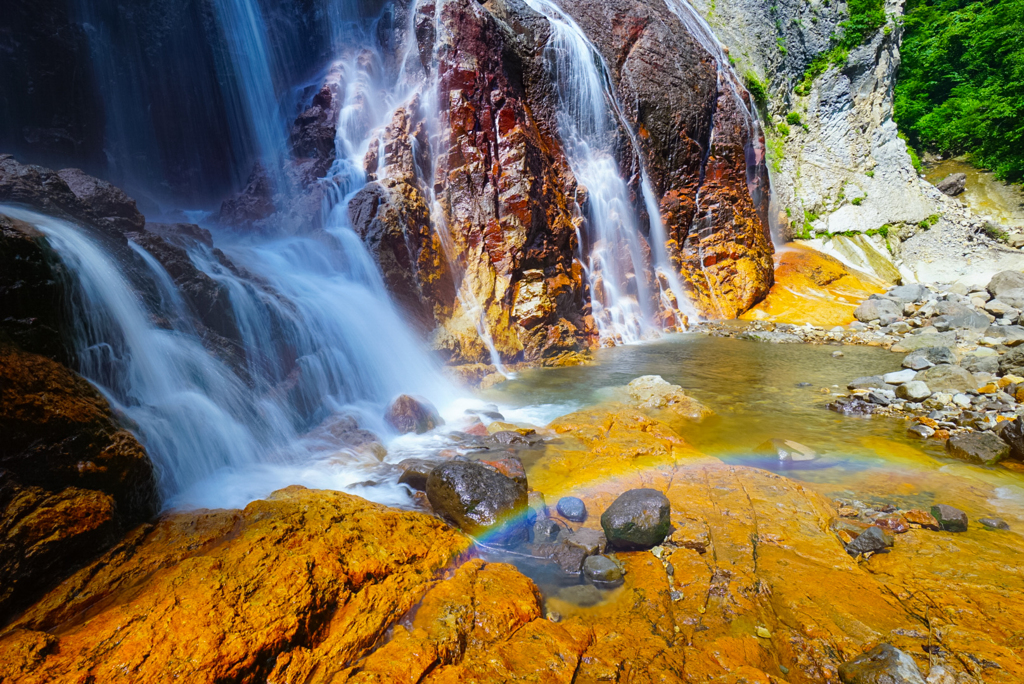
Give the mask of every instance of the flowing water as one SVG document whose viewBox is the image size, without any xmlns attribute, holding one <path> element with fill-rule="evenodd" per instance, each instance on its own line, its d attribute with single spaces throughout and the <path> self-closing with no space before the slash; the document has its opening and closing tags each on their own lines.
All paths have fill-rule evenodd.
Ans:
<svg viewBox="0 0 1024 684">
<path fill-rule="evenodd" d="M 928 510 L 938 497 L 948 496 L 975 519 L 987 514 L 1003 517 L 1019 533 L 1024 532 L 1024 475 L 1001 467 L 972 466 L 946 457 L 942 442 L 920 440 L 906 435 L 907 422 L 892 417 L 848 417 L 825 408 L 852 378 L 899 370 L 902 356 L 874 347 L 843 347 L 844 357 L 832 358 L 833 346 L 772 344 L 683 333 L 646 345 L 598 350 L 593 366 L 529 371 L 486 392 L 483 397 L 506 407 L 546 406 L 536 417 L 539 423 L 580 408 L 604 403 L 628 401 L 623 386 L 641 375 L 660 375 L 716 412 L 717 417 L 698 424 L 673 419 L 669 412 L 654 415 L 672 425 L 699 451 L 729 463 L 771 470 L 800 481 L 828 496 Z M 779 438 L 793 440 L 814 449 L 819 458 L 808 462 L 784 462 L 757 449 L 766 441 Z"/>
</svg>

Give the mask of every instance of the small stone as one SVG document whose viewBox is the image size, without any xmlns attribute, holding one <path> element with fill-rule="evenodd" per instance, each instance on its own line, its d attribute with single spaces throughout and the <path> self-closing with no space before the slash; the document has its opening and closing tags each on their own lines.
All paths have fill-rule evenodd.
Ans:
<svg viewBox="0 0 1024 684">
<path fill-rule="evenodd" d="M 1008 457 L 1010 453 L 1010 446 L 998 436 L 990 432 L 972 432 L 952 436 L 946 443 L 946 452 L 953 458 L 970 463 L 986 465 L 994 465 Z"/>
<path fill-rule="evenodd" d="M 772 439 L 761 444 L 756 450 L 760 453 L 769 453 L 777 456 L 780 462 L 798 462 L 815 460 L 818 456 L 816 452 L 811 448 L 792 440 Z"/>
<path fill-rule="evenodd" d="M 849 544 L 846 547 L 847 552 L 852 556 L 878 552 L 893 546 L 893 541 L 892 537 L 888 535 L 879 527 L 872 526 L 868 528 Z"/>
<path fill-rule="evenodd" d="M 839 668 L 840 681 L 844 684 L 927 684 L 912 658 L 889 644 L 879 644 L 868 652 L 848 662 L 842 664 Z"/>
<path fill-rule="evenodd" d="M 988 528 L 1002 530 L 1009 530 L 1010 528 L 1008 524 L 1003 520 L 999 518 L 985 517 L 978 520 L 983 525 Z"/>
<path fill-rule="evenodd" d="M 903 516 L 909 523 L 914 524 L 926 529 L 940 531 L 941 527 L 935 517 L 928 513 L 917 509 L 911 509 L 902 513 Z"/>
<path fill-rule="evenodd" d="M 605 555 L 594 555 L 586 558 L 583 564 L 583 572 L 586 577 L 592 581 L 603 582 L 615 582 L 622 579 L 623 573 L 617 564 Z"/>
<path fill-rule="evenodd" d="M 850 507 L 842 507 L 838 509 L 838 513 L 840 517 L 854 518 L 859 517 L 859 513 L 857 509 Z"/>
<path fill-rule="evenodd" d="M 575 605 L 583 607 L 588 607 L 596 605 L 602 602 L 603 596 L 601 591 L 591 584 L 582 584 L 564 588 L 558 592 L 557 597 L 562 600 Z"/>
<path fill-rule="evenodd" d="M 901 385 L 897 388 L 896 393 L 897 397 L 913 402 L 919 402 L 928 398 L 932 393 L 929 385 L 924 382 L 917 380 L 912 380 Z"/>
<path fill-rule="evenodd" d="M 637 550 L 648 549 L 661 543 L 669 533 L 671 509 L 670 503 L 665 495 L 659 491 L 645 488 L 629 490 L 618 497 L 601 516 L 601 523 L 611 547 L 627 550 Z"/>
<path fill-rule="evenodd" d="M 844 353 L 841 351 L 835 351 L 830 355 L 834 358 L 840 358 L 844 357 Z"/>
<path fill-rule="evenodd" d="M 560 515 L 573 522 L 584 522 L 587 516 L 587 510 L 584 502 L 580 499 L 576 497 L 561 497 L 557 503 L 556 509 Z"/>
<path fill-rule="evenodd" d="M 923 424 L 917 424 L 908 429 L 908 433 L 909 435 L 923 439 L 931 438 L 935 433 L 935 429 Z"/>
<path fill-rule="evenodd" d="M 969 408 L 972 404 L 970 396 L 960 393 L 958 393 L 953 396 L 953 403 L 962 408 Z"/>
<path fill-rule="evenodd" d="M 536 521 L 533 526 L 533 535 L 535 543 L 550 543 L 556 541 L 561 531 L 561 526 L 554 521 L 549 519 L 542 519 Z"/>
<path fill-rule="evenodd" d="M 910 528 L 907 520 L 900 516 L 883 516 L 875 519 L 874 524 L 884 530 L 897 534 L 905 534 Z"/>
<path fill-rule="evenodd" d="M 770 631 L 766 628 L 762 626 L 759 626 L 755 629 L 757 637 L 767 639 L 771 637 Z"/>
<path fill-rule="evenodd" d="M 867 376 L 854 379 L 847 385 L 847 389 L 851 390 L 864 389 L 893 389 L 893 387 L 884 382 L 881 376 Z"/>
<path fill-rule="evenodd" d="M 582 528 L 570 534 L 566 539 L 566 543 L 572 546 L 583 550 L 584 554 L 588 556 L 604 552 L 607 542 L 606 535 L 601 532 L 602 531 L 586 528 Z"/>
<path fill-rule="evenodd" d="M 968 527 L 968 518 L 965 512 L 954 507 L 943 504 L 938 504 L 931 507 L 931 514 L 943 530 L 954 532 L 965 532 Z"/>
</svg>

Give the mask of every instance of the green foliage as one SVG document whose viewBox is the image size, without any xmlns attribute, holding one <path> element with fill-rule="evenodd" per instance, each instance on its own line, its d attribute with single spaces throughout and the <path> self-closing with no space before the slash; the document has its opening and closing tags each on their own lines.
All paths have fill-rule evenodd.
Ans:
<svg viewBox="0 0 1024 684">
<path fill-rule="evenodd" d="M 776 128 L 777 132 L 783 137 L 788 137 L 790 134 L 790 129 L 788 125 L 784 123 L 780 123 Z"/>
<path fill-rule="evenodd" d="M 1024 13 L 1024 0 L 909 0 L 906 9 L 906 33 L 901 50 L 903 60 L 896 88 L 895 118 L 917 147 L 949 154 L 967 154 L 973 164 L 993 170 L 999 178 L 1013 182 L 1024 182 Z"/>
<path fill-rule="evenodd" d="M 869 38 L 886 23 L 885 4 L 884 0 L 849 0 L 848 5 L 849 16 L 846 21 L 840 23 L 841 34 L 832 36 L 833 45 L 829 50 L 816 56 L 806 70 L 803 78 L 795 89 L 796 95 L 805 96 L 809 93 L 814 80 L 832 66 L 841 66 L 845 64 L 850 49 L 857 47 Z"/>
<path fill-rule="evenodd" d="M 799 125 L 801 122 L 801 117 L 799 113 L 795 111 L 792 111 L 787 114 L 786 119 L 787 123 L 794 125 Z"/>
<path fill-rule="evenodd" d="M 1009 238 L 1009 234 L 1004 231 L 998 226 L 992 223 L 986 223 L 983 229 L 986 235 L 999 241 L 1006 242 Z"/>
<path fill-rule="evenodd" d="M 773 171 L 776 173 L 781 173 L 781 165 L 784 155 L 784 151 L 785 137 L 778 137 L 776 138 L 770 138 L 766 140 L 767 156 L 768 160 Z"/>
<path fill-rule="evenodd" d="M 786 56 L 788 53 L 788 49 L 786 46 L 785 38 L 782 36 L 777 36 L 777 46 L 779 51 L 782 56 Z"/>
<path fill-rule="evenodd" d="M 919 156 L 913 146 L 904 132 L 900 131 L 898 134 L 899 139 L 903 140 L 906 144 L 909 155 L 913 166 L 916 172 L 920 175 L 924 173 L 924 168 Z"/>
<path fill-rule="evenodd" d="M 744 82 L 746 88 L 757 105 L 763 107 L 766 105 L 768 98 L 767 85 L 766 81 L 759 79 L 756 73 L 748 70 L 744 75 Z"/>
<path fill-rule="evenodd" d="M 864 200 L 866 196 L 862 196 L 851 199 L 851 203 L 855 206 L 859 206 Z"/>
<path fill-rule="evenodd" d="M 874 170 L 869 170 L 865 172 L 865 175 L 870 178 L 873 178 L 875 174 Z"/>
<path fill-rule="evenodd" d="M 938 221 L 940 217 L 937 213 L 929 216 L 923 220 L 918 224 L 921 229 L 927 230 L 934 226 Z"/>
</svg>

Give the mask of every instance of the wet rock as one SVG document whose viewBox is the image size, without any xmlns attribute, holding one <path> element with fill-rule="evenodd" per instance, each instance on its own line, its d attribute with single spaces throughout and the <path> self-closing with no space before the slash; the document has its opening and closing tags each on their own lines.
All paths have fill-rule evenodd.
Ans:
<svg viewBox="0 0 1024 684">
<path fill-rule="evenodd" d="M 560 515 L 573 522 L 584 522 L 587 516 L 587 510 L 585 504 L 581 499 L 574 497 L 561 497 L 557 503 L 556 509 Z"/>
<path fill-rule="evenodd" d="M 581 549 L 586 557 L 588 556 L 604 552 L 608 542 L 605 534 L 598 530 L 587 528 L 582 528 L 565 536 L 565 541 L 569 546 Z"/>
<path fill-rule="evenodd" d="M 664 408 L 690 420 L 700 421 L 713 415 L 713 411 L 694 399 L 685 394 L 680 386 L 670 384 L 659 375 L 650 375 L 637 378 L 627 385 L 627 392 L 639 408 Z"/>
<path fill-rule="evenodd" d="M 893 538 L 880 528 L 875 526 L 871 526 L 865 530 L 846 546 L 847 552 L 852 556 L 870 553 L 876 553 L 893 546 Z"/>
<path fill-rule="evenodd" d="M 947 364 L 940 364 L 933 367 L 917 373 L 915 380 L 925 383 L 932 392 L 949 392 L 953 393 L 973 391 L 978 388 L 978 383 L 970 372 L 958 366 Z"/>
<path fill-rule="evenodd" d="M 404 484 L 417 491 L 426 491 L 427 481 L 429 474 L 439 463 L 439 461 L 416 458 L 410 458 L 402 461 L 397 464 L 399 468 L 403 471 L 398 480 L 399 484 Z"/>
<path fill-rule="evenodd" d="M 989 517 L 979 518 L 978 522 L 988 528 L 1002 530 L 1010 530 L 1010 525 L 1000 518 Z"/>
<path fill-rule="evenodd" d="M 603 555 L 594 555 L 586 558 L 583 564 L 583 573 L 586 578 L 592 581 L 610 583 L 622 579 L 622 572 L 619 566 L 611 559 Z"/>
<path fill-rule="evenodd" d="M 1003 293 L 1009 291 L 1024 289 L 1024 272 L 1014 271 L 1002 271 L 993 276 L 986 287 L 986 290 L 994 297 L 1002 297 Z"/>
<path fill-rule="evenodd" d="M 947 176 L 936 184 L 936 188 L 946 195 L 955 196 L 964 192 L 966 188 L 966 174 L 962 173 L 952 173 Z"/>
<path fill-rule="evenodd" d="M 903 315 L 902 306 L 888 299 L 876 298 L 870 298 L 855 309 L 854 314 L 857 320 L 867 323 L 868 322 L 880 319 L 884 316 L 889 316 L 897 318 Z"/>
<path fill-rule="evenodd" d="M 935 434 L 936 430 L 926 425 L 918 424 L 908 428 L 908 433 L 913 436 L 923 439 L 931 438 Z"/>
<path fill-rule="evenodd" d="M 827 405 L 828 409 L 844 415 L 853 416 L 864 416 L 874 414 L 877 408 L 870 402 L 857 396 L 851 397 L 843 397 Z"/>
<path fill-rule="evenodd" d="M 539 492 L 532 490 L 528 492 L 528 505 L 536 518 L 541 519 L 549 518 L 549 512 L 543 495 Z"/>
<path fill-rule="evenodd" d="M 910 527 L 907 520 L 901 516 L 885 516 L 874 519 L 874 525 L 888 532 L 896 534 L 903 534 L 909 531 Z"/>
<path fill-rule="evenodd" d="M 843 664 L 839 668 L 840 680 L 845 684 L 927 684 L 913 659 L 905 653 L 888 644 L 879 644 L 866 653 Z"/>
<path fill-rule="evenodd" d="M 968 518 L 965 512 L 951 506 L 944 504 L 938 504 L 931 507 L 931 514 L 943 530 L 954 532 L 965 532 L 968 527 Z"/>
<path fill-rule="evenodd" d="M 1024 460 L 1024 417 L 1018 416 L 1012 421 L 1007 423 L 1003 423 L 1004 427 L 999 433 L 999 437 L 1010 447 L 1010 457 L 1016 460 Z"/>
<path fill-rule="evenodd" d="M 760 453 L 769 453 L 777 456 L 780 461 L 787 462 L 802 462 L 814 460 L 818 458 L 818 454 L 811 448 L 794 441 L 781 439 L 772 439 L 760 445 L 756 450 Z"/>
<path fill-rule="evenodd" d="M 435 467 L 428 477 L 426 487 L 427 496 L 434 511 L 445 520 L 473 536 L 487 535 L 498 543 L 512 543 L 525 541 L 526 533 L 523 517 L 528 503 L 526 486 L 480 463 L 454 461 Z"/>
<path fill-rule="evenodd" d="M 558 598 L 569 603 L 582 607 L 589 607 L 597 605 L 603 601 L 604 597 L 601 591 L 591 584 L 584 584 L 564 588 L 557 593 Z"/>
<path fill-rule="evenodd" d="M 69 168 L 57 172 L 59 176 L 76 196 L 84 209 L 85 215 L 92 220 L 95 225 L 115 233 L 129 232 L 142 230 L 145 224 L 145 217 L 138 211 L 135 201 L 119 188 L 105 181 L 92 177 L 79 169 Z"/>
<path fill-rule="evenodd" d="M 624 550 L 633 550 L 650 548 L 661 543 L 668 533 L 670 525 L 670 505 L 668 499 L 661 492 L 651 489 L 632 489 L 619 496 L 601 516 L 601 523 L 610 546 Z"/>
<path fill-rule="evenodd" d="M 1009 456 L 1011 450 L 1009 445 L 1002 439 L 991 432 L 971 432 L 951 436 L 946 444 L 946 452 L 953 458 L 972 463 L 986 465 L 995 465 Z"/>
<path fill-rule="evenodd" d="M 508 430 L 502 430 L 490 434 L 488 440 L 497 444 L 506 446 L 519 445 L 526 445 L 530 444 L 530 440 L 526 437 L 517 432 Z"/>
<path fill-rule="evenodd" d="M 556 541 L 561 531 L 561 526 L 554 521 L 549 519 L 538 519 L 534 524 L 532 529 L 533 533 L 533 540 L 535 544 L 548 544 Z"/>
<path fill-rule="evenodd" d="M 903 399 L 914 402 L 921 402 L 928 398 L 932 393 L 930 386 L 924 382 L 917 380 L 913 380 L 899 386 L 896 391 L 896 396 Z"/>
<path fill-rule="evenodd" d="M 401 434 L 413 433 L 420 434 L 427 432 L 444 423 L 437 411 L 428 401 L 407 395 L 401 395 L 390 404 L 384 416 L 385 421 Z"/>
<path fill-rule="evenodd" d="M 916 509 L 912 509 L 903 512 L 902 515 L 909 523 L 915 524 L 925 529 L 936 530 L 940 530 L 941 527 L 935 517 L 927 512 Z"/>
</svg>

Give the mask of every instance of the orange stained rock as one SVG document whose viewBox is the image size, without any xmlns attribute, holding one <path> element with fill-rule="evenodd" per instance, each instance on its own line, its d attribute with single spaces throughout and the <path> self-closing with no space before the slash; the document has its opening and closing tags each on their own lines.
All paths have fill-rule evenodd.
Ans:
<svg viewBox="0 0 1024 684">
<path fill-rule="evenodd" d="M 284 674 L 277 681 L 329 681 L 332 674 L 369 653 L 388 627 L 419 600 L 437 574 L 468 548 L 469 540 L 427 515 L 392 510 L 346 494 L 291 487 L 237 511 L 169 514 L 154 526 L 141 528 L 97 562 L 71 577 L 15 622 L 0 640 L 0 681 L 39 682 L 69 681 L 202 682 L 265 680 L 271 669 Z"/>
<path fill-rule="evenodd" d="M 775 254 L 775 281 L 766 298 L 739 317 L 745 320 L 761 320 L 781 323 L 802 324 L 809 323 L 824 327 L 850 324 L 854 320 L 853 311 L 869 295 L 885 292 L 885 285 L 877 279 L 846 266 L 836 259 L 804 245 L 789 244 Z"/>
</svg>

